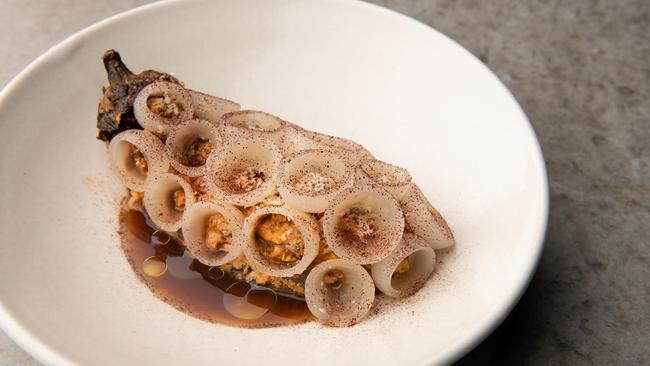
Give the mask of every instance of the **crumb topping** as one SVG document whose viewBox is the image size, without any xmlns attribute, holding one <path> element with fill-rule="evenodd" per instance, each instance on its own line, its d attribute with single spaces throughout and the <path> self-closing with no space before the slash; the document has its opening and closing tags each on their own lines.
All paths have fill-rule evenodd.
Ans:
<svg viewBox="0 0 650 366">
<path fill-rule="evenodd" d="M 203 138 L 198 138 L 188 145 L 183 155 L 185 160 L 186 165 L 195 167 L 204 165 L 210 153 L 212 152 L 213 148 L 212 144 L 209 139 Z"/>
<path fill-rule="evenodd" d="M 169 118 L 178 117 L 183 109 L 182 105 L 173 100 L 172 97 L 165 93 L 165 94 L 158 96 L 150 96 L 147 100 L 147 106 L 151 112 L 155 114 L 165 118 Z"/>
<path fill-rule="evenodd" d="M 219 251 L 230 251 L 232 244 L 232 231 L 231 233 L 228 220 L 220 213 L 216 213 L 208 218 L 206 232 L 206 246 L 211 249 Z"/>
<path fill-rule="evenodd" d="M 141 209 L 143 204 L 142 202 L 144 197 L 144 193 L 143 192 L 139 192 L 132 190 L 129 189 L 129 197 L 127 203 L 128 207 L 132 209 Z"/>
<path fill-rule="evenodd" d="M 185 210 L 186 200 L 184 189 L 180 188 L 179 189 L 173 192 L 173 196 L 174 208 L 177 211 L 181 211 L 181 212 Z"/>
<path fill-rule="evenodd" d="M 264 183 L 265 179 L 265 174 L 251 167 L 249 167 L 236 174 L 234 178 L 235 184 L 239 189 L 245 192 L 249 192 L 260 187 Z"/>
<path fill-rule="evenodd" d="M 399 263 L 394 272 L 392 276 L 397 277 L 405 273 L 410 270 L 411 265 L 410 264 L 409 258 L 407 257 Z"/>
<path fill-rule="evenodd" d="M 131 157 L 133 164 L 138 171 L 143 175 L 146 175 L 148 171 L 148 166 L 147 161 L 144 156 L 142 152 L 133 145 L 129 145 L 131 150 L 130 154 L 128 155 Z"/>
<path fill-rule="evenodd" d="M 299 191 L 308 192 L 322 192 L 332 187 L 334 181 L 331 177 L 313 171 L 306 173 L 297 179 L 295 186 Z"/>
<path fill-rule="evenodd" d="M 352 207 L 347 213 L 343 215 L 339 221 L 339 228 L 344 232 L 351 235 L 356 238 L 362 240 L 370 238 L 377 232 L 378 228 L 376 221 L 369 210 L 359 207 Z"/>
<path fill-rule="evenodd" d="M 344 279 L 344 275 L 342 271 L 338 269 L 333 269 L 326 272 L 323 277 L 323 283 L 329 287 L 333 289 L 339 289 L 342 284 Z"/>
<path fill-rule="evenodd" d="M 226 271 L 234 270 L 241 271 L 245 273 L 249 273 L 251 270 L 251 268 L 244 256 L 245 255 L 240 255 L 240 256 L 228 263 L 220 266 L 220 268 Z"/>
<path fill-rule="evenodd" d="M 191 187 L 196 199 L 199 201 L 214 200 L 214 198 L 209 192 L 207 185 L 203 176 L 194 177 L 190 177 L 186 175 L 180 173 L 172 169 L 172 172 L 182 177 Z"/>
<path fill-rule="evenodd" d="M 294 222 L 284 215 L 276 214 L 269 214 L 262 218 L 257 225 L 255 233 L 258 248 L 261 254 L 271 261 L 285 264 L 295 262 L 302 258 L 304 249 L 302 235 Z"/>
<path fill-rule="evenodd" d="M 284 204 L 284 200 L 280 197 L 279 193 L 276 192 L 266 197 L 261 203 L 265 206 L 280 206 Z"/>
</svg>

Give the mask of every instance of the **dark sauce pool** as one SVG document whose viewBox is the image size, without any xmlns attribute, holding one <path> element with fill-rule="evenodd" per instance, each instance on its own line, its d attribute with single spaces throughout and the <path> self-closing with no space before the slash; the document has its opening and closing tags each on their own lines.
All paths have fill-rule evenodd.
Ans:
<svg viewBox="0 0 650 366">
<path fill-rule="evenodd" d="M 129 262 L 134 271 L 156 296 L 181 311 L 203 320 L 240 327 L 255 328 L 291 325 L 305 322 L 313 319 L 303 298 L 290 295 L 265 287 L 240 281 L 218 267 L 207 266 L 192 258 L 184 248 L 181 241 L 157 229 L 144 213 L 136 210 L 124 210 L 121 214 L 121 231 L 122 247 Z"/>
</svg>

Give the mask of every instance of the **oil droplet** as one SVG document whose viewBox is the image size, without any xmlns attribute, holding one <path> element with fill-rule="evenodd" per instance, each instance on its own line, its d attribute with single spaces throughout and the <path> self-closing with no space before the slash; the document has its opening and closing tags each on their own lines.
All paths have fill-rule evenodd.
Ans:
<svg viewBox="0 0 650 366">
<path fill-rule="evenodd" d="M 171 235 L 170 235 L 163 231 L 159 230 L 155 230 L 151 235 L 152 239 L 152 243 L 155 244 L 165 245 L 169 243 L 170 243 L 171 239 L 172 239 Z"/>
<path fill-rule="evenodd" d="M 167 265 L 163 259 L 154 256 L 150 256 L 144 260 L 142 267 L 143 271 L 147 276 L 152 277 L 159 277 L 166 273 Z"/>
<path fill-rule="evenodd" d="M 225 273 L 221 268 L 217 267 L 211 267 L 208 269 L 208 273 L 209 277 L 215 280 L 219 280 L 223 278 L 225 275 Z"/>
<path fill-rule="evenodd" d="M 239 319 L 250 320 L 259 319 L 269 312 L 277 302 L 277 296 L 273 290 L 256 286 L 252 289 L 251 285 L 245 282 L 238 282 L 231 285 L 227 288 L 223 298 L 224 308 L 233 316 Z"/>
</svg>

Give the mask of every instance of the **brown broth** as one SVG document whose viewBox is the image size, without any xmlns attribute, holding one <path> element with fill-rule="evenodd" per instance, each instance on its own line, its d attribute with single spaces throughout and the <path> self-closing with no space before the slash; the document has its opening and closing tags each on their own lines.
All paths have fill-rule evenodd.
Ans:
<svg viewBox="0 0 650 366">
<path fill-rule="evenodd" d="M 155 225 L 142 212 L 135 210 L 124 210 L 121 214 L 121 227 L 122 247 L 133 270 L 155 295 L 177 309 L 202 320 L 234 326 L 252 328 L 268 327 L 299 324 L 313 319 L 303 298 L 282 293 L 269 288 L 236 280 L 230 275 L 219 268 L 207 266 L 192 258 L 182 245 L 182 241 L 156 229 Z"/>
</svg>

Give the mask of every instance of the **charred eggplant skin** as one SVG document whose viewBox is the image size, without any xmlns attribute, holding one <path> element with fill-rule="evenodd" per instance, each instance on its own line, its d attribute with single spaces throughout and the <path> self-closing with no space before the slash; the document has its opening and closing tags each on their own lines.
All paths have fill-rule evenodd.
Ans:
<svg viewBox="0 0 650 366">
<path fill-rule="evenodd" d="M 126 67 L 117 51 L 110 49 L 104 53 L 102 58 L 108 77 L 109 85 L 102 88 L 102 95 L 99 102 L 97 117 L 98 139 L 103 141 L 108 142 L 116 135 L 123 131 L 131 129 L 142 129 L 135 118 L 133 112 L 133 102 L 141 89 L 155 81 L 166 81 L 181 84 L 176 78 L 168 74 L 152 70 L 146 70 L 136 75 Z"/>
</svg>

